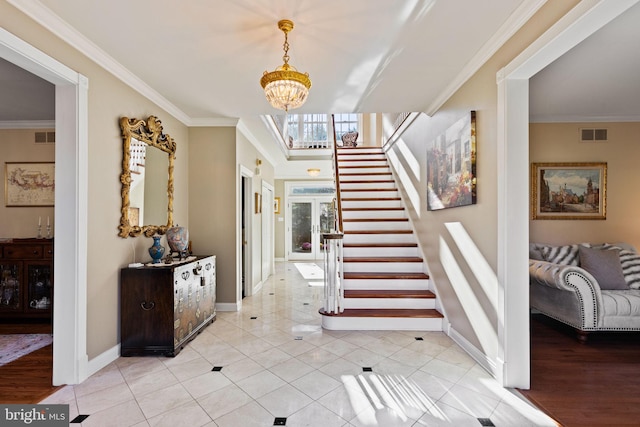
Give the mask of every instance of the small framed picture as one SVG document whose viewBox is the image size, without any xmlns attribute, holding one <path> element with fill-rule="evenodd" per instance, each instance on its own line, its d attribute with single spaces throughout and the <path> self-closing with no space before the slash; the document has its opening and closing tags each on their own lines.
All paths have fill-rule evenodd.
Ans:
<svg viewBox="0 0 640 427">
<path fill-rule="evenodd" d="M 255 212 L 257 214 L 261 214 L 262 212 L 262 195 L 260 194 L 261 193 L 255 192 L 254 196 Z"/>
<path fill-rule="evenodd" d="M 593 163 L 531 163 L 531 205 L 532 219 L 589 219 L 602 220 L 606 219 L 606 197 L 607 163 L 591 162 Z"/>
<path fill-rule="evenodd" d="M 274 213 L 276 214 L 280 214 L 280 197 L 275 197 L 274 200 Z"/>
<path fill-rule="evenodd" d="M 7 162 L 5 165 L 5 206 L 10 207 L 47 207 L 54 206 L 55 200 L 55 162 Z"/>
</svg>

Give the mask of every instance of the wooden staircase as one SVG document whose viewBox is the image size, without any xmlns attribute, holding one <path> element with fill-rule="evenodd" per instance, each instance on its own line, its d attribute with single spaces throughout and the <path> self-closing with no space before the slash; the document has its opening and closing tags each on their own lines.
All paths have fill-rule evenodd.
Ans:
<svg viewBox="0 0 640 427">
<path fill-rule="evenodd" d="M 321 310 L 323 328 L 335 330 L 418 330 L 441 331 L 443 327 L 443 316 L 437 309 L 436 295 L 429 289 L 430 285 L 425 263 L 420 255 L 417 242 L 394 180 L 385 155 L 380 148 L 370 147 L 337 149 L 339 176 L 344 232 L 343 257 L 345 311 L 339 314 L 330 314 Z"/>
</svg>

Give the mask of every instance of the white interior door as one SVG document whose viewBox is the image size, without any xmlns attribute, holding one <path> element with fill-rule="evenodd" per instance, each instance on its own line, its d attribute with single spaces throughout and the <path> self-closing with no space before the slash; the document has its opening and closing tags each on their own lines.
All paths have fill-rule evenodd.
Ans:
<svg viewBox="0 0 640 427">
<path fill-rule="evenodd" d="M 290 199 L 287 208 L 288 209 L 287 216 L 289 220 L 287 227 L 287 251 L 288 259 L 295 260 L 314 260 L 322 258 L 321 233 L 333 231 L 334 217 L 332 206 L 332 197 L 323 196 L 325 197 L 303 197 Z"/>
</svg>

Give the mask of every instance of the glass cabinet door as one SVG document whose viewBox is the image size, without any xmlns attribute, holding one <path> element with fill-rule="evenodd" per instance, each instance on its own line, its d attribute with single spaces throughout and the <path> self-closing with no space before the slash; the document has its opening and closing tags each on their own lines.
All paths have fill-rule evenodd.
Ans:
<svg viewBox="0 0 640 427">
<path fill-rule="evenodd" d="M 22 296 L 20 290 L 20 273 L 22 265 L 18 263 L 2 263 L 0 266 L 0 311 L 13 311 L 22 310 Z"/>
<path fill-rule="evenodd" d="M 37 311 L 50 310 L 52 305 L 52 285 L 51 281 L 52 273 L 50 264 L 29 263 L 27 266 L 27 300 L 29 305 L 28 309 Z"/>
</svg>

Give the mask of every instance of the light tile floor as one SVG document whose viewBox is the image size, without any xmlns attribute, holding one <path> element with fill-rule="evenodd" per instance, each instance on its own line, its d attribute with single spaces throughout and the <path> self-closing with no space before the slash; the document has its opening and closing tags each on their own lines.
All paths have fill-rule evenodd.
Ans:
<svg viewBox="0 0 640 427">
<path fill-rule="evenodd" d="M 494 426 L 556 426 L 554 422 L 513 391 L 502 388 L 493 378 L 442 332 L 390 331 L 328 331 L 322 329 L 318 310 L 322 305 L 321 270 L 312 263 L 276 262 L 276 272 L 255 296 L 244 298 L 241 312 L 218 312 L 217 319 L 175 357 L 120 358 L 77 386 L 66 386 L 41 403 L 69 403 L 71 420 L 80 414 L 90 416 L 82 422 L 81 426 L 187 426 L 245 427 L 274 425 L 276 418 L 286 418 L 286 426 L 382 426 L 481 426 L 479 419 L 490 419 Z M 212 367 L 222 367 L 221 371 L 212 371 Z"/>
</svg>

